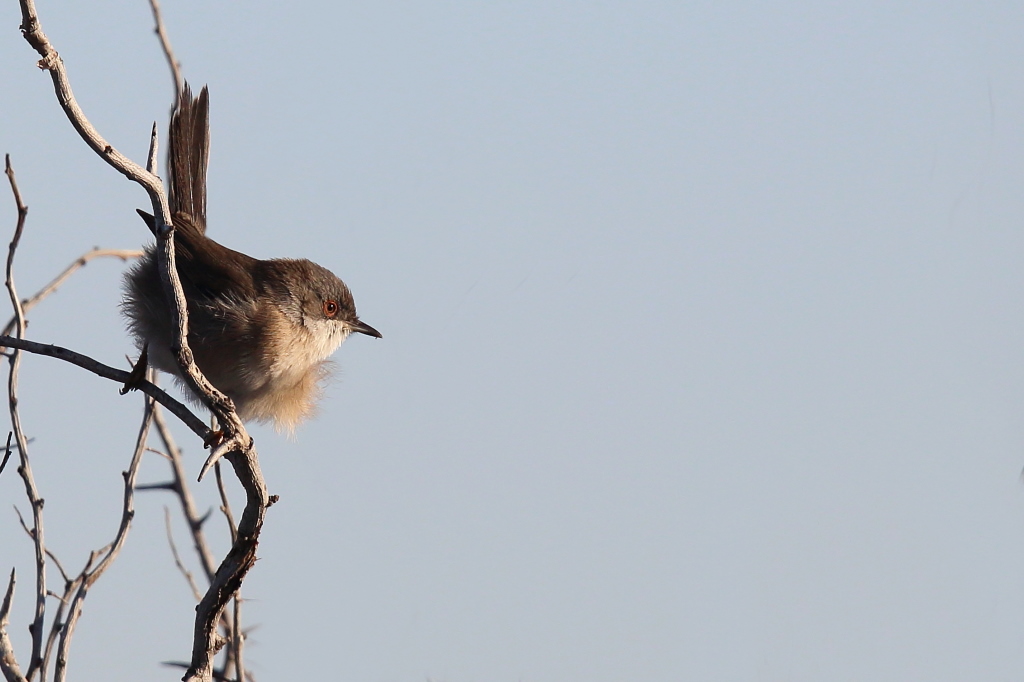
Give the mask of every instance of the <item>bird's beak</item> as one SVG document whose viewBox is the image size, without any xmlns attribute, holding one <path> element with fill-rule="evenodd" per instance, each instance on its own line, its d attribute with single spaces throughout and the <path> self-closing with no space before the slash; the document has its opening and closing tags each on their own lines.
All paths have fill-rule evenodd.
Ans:
<svg viewBox="0 0 1024 682">
<path fill-rule="evenodd" d="M 382 334 L 371 326 L 357 319 L 351 326 L 351 331 L 371 336 L 377 338 L 382 338 Z"/>
</svg>

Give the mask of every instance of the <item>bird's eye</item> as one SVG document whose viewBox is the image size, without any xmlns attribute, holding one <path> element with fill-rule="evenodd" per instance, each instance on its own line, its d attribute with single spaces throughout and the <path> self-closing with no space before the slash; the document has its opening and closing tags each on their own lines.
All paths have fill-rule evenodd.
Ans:
<svg viewBox="0 0 1024 682">
<path fill-rule="evenodd" d="M 325 316 L 329 318 L 333 318 L 337 315 L 339 308 L 338 304 L 334 299 L 330 299 L 323 302 L 323 311 Z"/>
</svg>

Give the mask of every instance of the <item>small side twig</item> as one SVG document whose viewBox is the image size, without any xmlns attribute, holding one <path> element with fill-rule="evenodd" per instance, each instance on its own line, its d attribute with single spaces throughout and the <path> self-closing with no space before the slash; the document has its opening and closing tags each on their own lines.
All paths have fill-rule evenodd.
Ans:
<svg viewBox="0 0 1024 682">
<path fill-rule="evenodd" d="M 165 525 L 167 537 L 175 564 L 179 571 L 187 581 L 197 602 L 202 598 L 202 593 L 195 581 L 193 574 L 184 565 L 178 552 L 173 536 L 169 507 L 164 506 L 165 518 Z"/>
<path fill-rule="evenodd" d="M 214 466 L 217 485 L 221 501 L 221 505 L 220 509 L 226 519 L 229 528 L 232 544 L 236 539 L 237 533 L 237 529 L 231 509 L 224 484 L 220 464 L 218 463 Z"/>
<path fill-rule="evenodd" d="M 13 436 L 13 432 L 9 432 L 6 443 L 5 448 L 5 452 L 2 461 L 0 461 L 0 473 L 2 473 L 8 462 L 11 456 L 11 440 Z"/>
<path fill-rule="evenodd" d="M 175 57 L 169 39 L 165 30 L 159 4 L 157 0 L 150 0 L 150 4 L 154 18 L 155 26 L 154 32 L 156 33 L 160 41 L 162 49 L 169 66 L 174 83 L 175 91 L 175 106 L 177 103 L 177 99 L 183 88 L 184 84 L 184 80 L 182 75 L 180 62 Z"/>
<path fill-rule="evenodd" d="M 70 579 L 62 564 L 54 553 L 47 547 L 45 551 L 48 559 L 56 566 L 62 577 L 66 582 Z M 20 510 L 15 505 L 14 510 L 17 516 L 21 528 L 31 540 L 34 536 L 34 532 L 28 526 Z"/>
</svg>

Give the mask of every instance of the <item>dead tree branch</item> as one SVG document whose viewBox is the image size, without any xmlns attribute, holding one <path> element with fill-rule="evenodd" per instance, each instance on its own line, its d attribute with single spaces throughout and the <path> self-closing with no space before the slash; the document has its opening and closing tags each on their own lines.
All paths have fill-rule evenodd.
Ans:
<svg viewBox="0 0 1024 682">
<path fill-rule="evenodd" d="M 39 495 L 29 461 L 27 441 L 21 425 L 17 393 L 21 354 L 16 350 L 10 354 L 10 370 L 8 386 L 8 402 L 14 437 L 18 445 L 20 461 L 19 472 L 23 480 L 27 497 L 32 508 L 33 522 L 32 533 L 36 563 L 36 602 L 33 621 L 30 626 L 32 649 L 26 677 L 31 680 L 41 663 L 46 594 L 46 555 L 42 512 L 44 501 Z M 23 202 L 8 154 L 5 158 L 5 172 L 8 177 L 17 207 L 18 217 L 14 235 L 9 247 L 6 269 L 6 284 L 15 313 L 15 332 L 18 338 L 24 335 L 25 321 L 23 310 L 16 289 L 13 277 L 13 265 L 15 254 L 23 232 L 28 208 Z"/>
<path fill-rule="evenodd" d="M 20 0 L 23 36 L 41 57 L 39 67 L 49 71 L 60 106 L 84 141 L 105 161 L 125 176 L 145 188 L 150 197 L 155 217 L 154 230 L 157 237 L 158 266 L 172 309 L 177 332 L 176 356 L 186 385 L 199 396 L 215 416 L 224 436 L 222 443 L 211 453 L 204 470 L 223 456 L 230 462 L 246 493 L 246 505 L 241 517 L 236 541 L 216 572 L 210 588 L 197 609 L 191 665 L 184 680 L 211 680 L 213 656 L 223 643 L 215 629 L 226 605 L 255 561 L 258 542 L 268 504 L 268 495 L 253 442 L 237 415 L 232 402 L 208 382 L 196 365 L 187 341 L 188 331 L 187 307 L 175 264 L 173 229 L 166 192 L 161 181 L 153 172 L 145 170 L 113 148 L 89 122 L 74 98 L 63 62 L 42 30 L 33 0 Z"/>
<path fill-rule="evenodd" d="M 0 336 L 0 347 L 6 347 L 63 360 L 87 370 L 101 377 L 125 384 L 131 377 L 131 372 L 108 366 L 80 353 L 58 346 L 40 343 L 9 336 Z M 209 427 L 183 404 L 172 397 L 159 387 L 146 380 L 141 380 L 134 384 L 134 388 L 143 392 L 156 400 L 177 417 L 198 436 L 205 439 L 210 437 L 211 433 Z"/>
</svg>

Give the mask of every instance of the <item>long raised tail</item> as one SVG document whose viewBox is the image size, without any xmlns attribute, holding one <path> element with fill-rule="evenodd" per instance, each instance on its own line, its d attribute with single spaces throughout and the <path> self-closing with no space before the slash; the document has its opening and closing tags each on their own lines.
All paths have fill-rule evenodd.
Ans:
<svg viewBox="0 0 1024 682">
<path fill-rule="evenodd" d="M 184 217 L 201 235 L 206 233 L 206 183 L 209 152 L 209 112 L 208 89 L 204 85 L 198 97 L 192 98 L 190 86 L 186 83 L 171 117 L 169 132 L 168 168 L 169 180 L 169 203 L 173 218 L 176 224 Z"/>
</svg>

